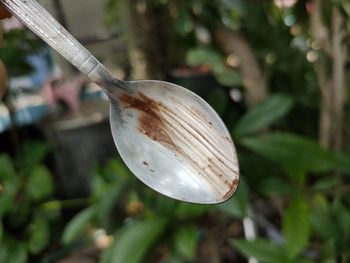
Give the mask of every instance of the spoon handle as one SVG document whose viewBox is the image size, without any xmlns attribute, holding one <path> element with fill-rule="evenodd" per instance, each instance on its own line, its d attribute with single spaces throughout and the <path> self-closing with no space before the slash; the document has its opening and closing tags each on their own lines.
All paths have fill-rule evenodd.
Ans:
<svg viewBox="0 0 350 263">
<path fill-rule="evenodd" d="M 8 9 L 15 16 L 24 24 L 67 60 L 83 73 L 87 75 L 94 82 L 99 83 L 114 79 L 109 71 L 85 48 L 65 29 L 35 0 L 0 0 Z"/>
</svg>

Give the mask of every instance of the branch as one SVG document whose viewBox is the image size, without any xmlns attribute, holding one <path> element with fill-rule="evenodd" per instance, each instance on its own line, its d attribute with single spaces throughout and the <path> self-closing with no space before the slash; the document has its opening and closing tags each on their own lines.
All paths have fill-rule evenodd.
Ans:
<svg viewBox="0 0 350 263">
<path fill-rule="evenodd" d="M 345 90 L 345 73 L 346 53 L 346 49 L 344 54 L 344 36 L 343 31 L 344 21 L 343 17 L 338 8 L 334 6 L 332 12 L 332 52 L 333 56 L 332 73 L 333 98 L 334 112 L 334 144 L 334 149 L 339 151 L 342 147 L 343 129 L 344 104 Z"/>
<path fill-rule="evenodd" d="M 254 106 L 259 102 L 265 99 L 267 95 L 267 88 L 266 79 L 264 76 L 253 51 L 248 42 L 244 37 L 244 36 L 237 31 L 234 31 L 222 25 L 216 28 L 215 34 L 216 40 L 218 44 L 223 50 L 227 54 L 234 54 L 239 57 L 240 61 L 240 69 L 243 79 L 244 88 L 246 89 L 246 99 L 248 106 Z"/>
<path fill-rule="evenodd" d="M 323 49 L 325 53 L 331 57 L 332 55 L 331 41 L 329 35 L 329 33 L 325 25 L 324 25 L 322 13 L 322 8 L 323 0 L 314 0 L 313 3 L 314 3 L 314 7 L 311 13 L 311 31 L 314 38 L 319 44 L 322 49 Z"/>
</svg>

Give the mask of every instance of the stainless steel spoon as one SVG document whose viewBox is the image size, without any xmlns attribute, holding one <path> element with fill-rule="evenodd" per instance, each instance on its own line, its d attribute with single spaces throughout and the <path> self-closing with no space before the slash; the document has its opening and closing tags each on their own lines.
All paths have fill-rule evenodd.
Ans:
<svg viewBox="0 0 350 263">
<path fill-rule="evenodd" d="M 226 201 L 235 191 L 238 184 L 239 176 L 236 152 L 230 135 L 222 121 L 212 108 L 202 99 L 193 93 L 181 87 L 167 82 L 146 80 L 142 81 L 122 81 L 114 78 L 108 70 L 87 50 L 58 23 L 47 11 L 34 0 L 0 0 L 17 18 L 93 81 L 99 85 L 107 94 L 111 103 L 110 123 L 114 140 L 121 156 L 128 167 L 141 181 L 158 192 L 175 199 L 196 203 L 211 204 Z"/>
</svg>

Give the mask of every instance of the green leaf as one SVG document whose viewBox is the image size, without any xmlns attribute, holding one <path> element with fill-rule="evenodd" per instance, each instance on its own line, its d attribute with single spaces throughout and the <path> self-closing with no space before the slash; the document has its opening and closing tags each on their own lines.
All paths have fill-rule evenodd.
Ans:
<svg viewBox="0 0 350 263">
<path fill-rule="evenodd" d="M 0 173 L 0 183 L 4 183 L 6 181 L 10 180 L 15 177 L 16 177 L 16 173 L 11 160 L 8 155 L 4 154 L 1 154 L 0 157 L 0 168 L 1 166 Z"/>
<path fill-rule="evenodd" d="M 302 256 L 299 256 L 295 258 L 293 262 L 292 260 L 292 263 L 315 263 L 315 261 L 308 258 L 306 258 Z"/>
<path fill-rule="evenodd" d="M 34 165 L 39 163 L 42 162 L 47 155 L 49 151 L 50 147 L 48 144 L 42 142 L 34 141 L 29 141 L 31 142 L 26 142 L 23 147 L 23 156 L 26 160 L 27 161 L 27 165 L 34 164 Z"/>
<path fill-rule="evenodd" d="M 13 263 L 23 263 L 27 262 L 27 253 L 25 245 L 21 242 L 17 240 L 15 240 L 10 236 L 5 236 L 3 240 L 4 241 L 0 243 L 0 262 Z"/>
<path fill-rule="evenodd" d="M 290 111 L 293 105 L 293 101 L 290 97 L 283 95 L 272 95 L 258 105 L 252 109 L 241 118 L 237 124 L 233 132 L 235 137 L 245 136 L 253 134 L 267 127 L 274 122 L 283 117 Z"/>
<path fill-rule="evenodd" d="M 40 165 L 35 165 L 31 170 L 30 176 L 28 182 L 28 186 L 27 190 L 29 195 L 32 200 L 41 200 L 49 196 L 53 193 L 54 187 L 51 174 L 49 170 L 44 166 Z"/>
<path fill-rule="evenodd" d="M 36 254 L 40 252 L 48 245 L 50 233 L 50 229 L 47 221 L 44 217 L 40 215 L 36 215 L 31 225 L 29 225 L 29 229 L 28 229 L 30 237 L 29 241 L 28 246 L 29 251 L 33 254 Z"/>
<path fill-rule="evenodd" d="M 244 240 L 235 240 L 230 243 L 240 252 L 248 258 L 255 257 L 258 261 L 270 263 L 277 263 L 286 262 L 287 255 L 285 255 L 284 248 L 281 246 L 264 239 L 259 239 L 250 241 Z"/>
<path fill-rule="evenodd" d="M 99 219 L 102 226 L 108 230 L 110 225 L 114 220 L 111 216 L 111 213 L 116 204 L 117 203 L 126 184 L 124 183 L 119 183 L 117 184 L 113 184 L 111 188 L 111 189 L 106 190 L 102 195 L 98 203 L 97 209 L 97 213 L 98 219 Z"/>
<path fill-rule="evenodd" d="M 0 198 L 0 219 L 10 210 L 12 203 L 12 196 L 8 194 L 4 195 L 3 194 Z"/>
<path fill-rule="evenodd" d="M 119 9 L 120 11 L 122 7 L 120 6 L 121 2 L 122 1 L 112 0 L 107 0 L 105 6 L 105 14 L 104 21 L 107 26 L 112 26 L 119 22 L 120 17 L 119 13 L 120 15 Z"/>
<path fill-rule="evenodd" d="M 26 247 L 23 243 L 17 242 L 11 242 L 10 250 L 8 254 L 7 261 L 5 262 L 18 263 L 26 263 L 27 261 L 27 252 Z"/>
<path fill-rule="evenodd" d="M 220 66 L 219 70 L 213 69 L 214 71 L 214 75 L 216 79 L 221 85 L 229 87 L 237 86 L 242 84 L 242 78 L 240 74 L 232 69 L 228 68 L 222 68 L 222 70 Z"/>
<path fill-rule="evenodd" d="M 350 233 L 350 213 L 343 203 L 340 202 L 340 200 L 336 200 L 333 204 L 332 207 L 333 217 L 335 220 L 335 224 L 338 230 L 339 235 L 339 239 L 337 240 L 339 249 L 346 249 L 348 246 L 347 241 L 350 237 L 349 235 Z"/>
<path fill-rule="evenodd" d="M 4 232 L 2 220 L 0 220 L 0 242 L 1 244 Z"/>
<path fill-rule="evenodd" d="M 319 194 L 313 198 L 311 220 L 313 227 L 318 234 L 325 240 L 334 241 L 338 252 L 348 248 L 348 244 L 347 244 L 350 232 L 350 214 L 347 208 L 337 199 L 331 206 L 324 196 Z"/>
<path fill-rule="evenodd" d="M 86 230 L 95 214 L 95 207 L 89 207 L 76 214 L 67 225 L 64 230 L 62 237 L 62 241 L 64 244 L 68 244 L 78 237 Z"/>
<path fill-rule="evenodd" d="M 325 178 L 321 178 L 316 181 L 312 186 L 312 190 L 317 191 L 321 191 L 333 188 L 337 185 L 337 178 L 334 176 L 327 175 Z"/>
<path fill-rule="evenodd" d="M 19 190 L 20 186 L 20 179 L 17 175 L 13 175 L 13 178 L 4 181 L 2 186 L 1 184 L 1 186 L 2 190 L 0 194 L 0 219 L 7 213 L 11 210 L 14 210 L 13 201 Z"/>
<path fill-rule="evenodd" d="M 182 257 L 183 261 L 193 261 L 195 258 L 198 242 L 198 229 L 194 226 L 186 226 L 177 230 L 175 234 L 175 250 L 177 254 L 178 254 Z"/>
<path fill-rule="evenodd" d="M 260 182 L 258 184 L 259 188 L 259 192 L 271 197 L 280 197 L 285 196 L 290 194 L 295 190 L 293 186 L 287 181 L 284 178 L 271 176 L 264 179 Z"/>
<path fill-rule="evenodd" d="M 183 7 L 182 8 L 180 7 L 178 11 L 178 14 L 175 20 L 175 27 L 176 31 L 180 36 L 184 36 L 190 32 L 193 28 L 194 26 L 190 15 L 187 9 Z"/>
<path fill-rule="evenodd" d="M 221 85 L 230 87 L 242 84 L 242 78 L 240 74 L 232 69 L 227 67 L 224 63 L 224 59 L 216 50 L 209 48 L 203 48 L 199 48 L 191 49 L 187 54 L 186 61 L 189 65 L 194 66 L 207 65 L 213 72 L 216 79 Z"/>
<path fill-rule="evenodd" d="M 24 244 L 16 240 L 13 240 L 10 236 L 6 236 L 0 246 L 0 262 L 13 263 L 23 263 L 27 262 L 27 252 L 26 248 Z"/>
<path fill-rule="evenodd" d="M 212 70 L 217 72 L 222 71 L 223 71 L 224 66 L 223 61 L 223 59 L 218 52 L 213 49 L 209 48 L 196 48 L 188 51 L 186 59 L 186 62 L 191 66 L 199 66 L 204 64 L 209 66 Z"/>
<path fill-rule="evenodd" d="M 107 186 L 107 184 L 100 174 L 96 172 L 92 178 L 91 181 L 91 185 L 92 193 L 91 195 L 93 200 L 98 200 L 103 195 L 106 190 Z"/>
<path fill-rule="evenodd" d="M 248 212 L 249 201 L 248 196 L 248 187 L 243 178 L 240 179 L 239 187 L 238 187 L 236 192 L 232 198 L 225 202 L 216 206 L 217 208 L 228 215 L 229 215 L 236 218 L 242 218 L 246 216 L 247 216 Z"/>
<path fill-rule="evenodd" d="M 295 258 L 298 254 L 304 250 L 308 243 L 309 238 L 310 234 L 310 229 L 309 208 L 307 203 L 302 197 L 298 197 L 291 201 L 283 217 L 282 228 L 283 234 L 286 240 L 286 247 L 290 258 Z"/>
<path fill-rule="evenodd" d="M 323 261 L 321 262 L 330 262 L 328 263 L 336 262 L 337 253 L 337 249 L 336 244 L 334 239 L 330 239 L 323 243 L 319 251 L 320 251 L 320 257 Z"/>
<path fill-rule="evenodd" d="M 137 221 L 129 224 L 123 227 L 115 236 L 115 240 L 113 244 L 104 254 L 102 258 L 102 263 L 136 263 L 143 262 L 146 255 L 150 250 L 153 246 L 157 240 L 162 234 L 165 228 L 167 221 L 163 219 L 159 218 L 153 218 L 155 219 L 144 221 Z"/>
<path fill-rule="evenodd" d="M 290 176 L 296 176 L 308 172 L 324 172 L 335 168 L 336 164 L 335 158 L 333 154 L 320 146 L 318 143 L 310 139 L 295 135 L 286 133 L 273 133 L 257 138 L 246 138 L 241 140 L 241 143 L 252 150 L 275 162 L 279 163 L 286 171 Z"/>
<path fill-rule="evenodd" d="M 105 169 L 105 174 L 107 181 L 124 183 L 126 179 L 131 178 L 131 173 L 130 171 L 122 161 L 118 159 L 114 159 L 114 160 L 109 161 L 107 166 Z"/>
<path fill-rule="evenodd" d="M 339 153 L 335 153 L 336 158 L 337 162 L 337 167 L 336 167 L 338 171 L 347 175 L 350 175 L 350 155 L 337 152 Z"/>
<path fill-rule="evenodd" d="M 201 216 L 207 212 L 210 206 L 206 205 L 204 205 L 192 204 L 183 202 L 179 202 L 177 207 L 175 211 L 175 215 L 177 219 L 182 219 L 180 220 L 186 219 L 190 219 L 197 218 Z"/>
<path fill-rule="evenodd" d="M 11 223 L 11 226 L 16 227 L 20 227 L 27 223 L 28 217 L 29 219 L 33 211 L 31 206 L 30 201 L 28 198 L 24 198 L 19 202 L 14 202 L 12 205 L 8 214 L 9 219 Z"/>
<path fill-rule="evenodd" d="M 217 113 L 221 116 L 225 113 L 224 112 L 227 106 L 228 102 L 227 98 L 227 94 L 221 89 L 212 89 L 209 94 L 207 98 L 207 102 L 212 106 Z"/>
<path fill-rule="evenodd" d="M 153 206 L 153 212 L 159 216 L 168 217 L 169 217 L 173 216 L 174 212 L 174 210 L 179 202 L 170 198 L 164 196 L 158 195 L 152 203 L 153 203 L 152 208 Z M 139 202 L 140 200 L 139 196 L 135 195 L 137 196 L 136 200 Z M 148 203 L 146 202 L 145 202 L 146 204 Z"/>
<path fill-rule="evenodd" d="M 20 179 L 15 170 L 12 162 L 9 156 L 5 154 L 1 154 L 0 157 L 0 220 L 4 214 L 8 212 L 11 207 L 13 199 L 17 193 L 19 189 Z"/>
<path fill-rule="evenodd" d="M 8 262 L 7 260 L 7 256 L 9 252 L 9 248 L 8 243 L 7 241 L 2 241 L 0 247 L 0 262 Z"/>
<path fill-rule="evenodd" d="M 311 204 L 311 215 L 310 219 L 313 227 L 316 233 L 317 233 L 324 239 L 329 239 L 333 238 L 337 239 L 338 237 L 338 232 L 335 225 L 330 213 L 330 206 L 327 200 L 324 195 L 318 194 L 314 196 L 314 197 Z"/>
</svg>

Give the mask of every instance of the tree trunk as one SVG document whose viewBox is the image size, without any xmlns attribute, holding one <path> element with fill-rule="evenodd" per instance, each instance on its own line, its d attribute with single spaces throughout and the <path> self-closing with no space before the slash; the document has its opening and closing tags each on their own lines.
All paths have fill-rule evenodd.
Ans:
<svg viewBox="0 0 350 263">
<path fill-rule="evenodd" d="M 346 52 L 343 41 L 344 37 L 343 27 L 344 25 L 342 16 L 338 8 L 334 6 L 332 12 L 332 52 L 333 56 L 332 73 L 333 98 L 334 114 L 334 130 L 333 145 L 333 149 L 338 151 L 341 150 L 343 143 L 343 119 L 344 113 L 345 79 L 345 74 Z"/>
<path fill-rule="evenodd" d="M 169 62 L 169 43 L 173 42 L 170 39 L 171 25 L 169 11 L 166 5 L 159 4 L 156 7 L 153 0 L 124 0 L 125 18 L 127 26 L 127 41 L 128 45 L 130 62 L 132 67 L 132 75 L 133 79 L 164 79 L 168 70 Z"/>
<path fill-rule="evenodd" d="M 328 57 L 328 59 L 321 59 L 315 63 L 315 67 L 321 92 L 319 134 L 319 141 L 322 146 L 339 151 L 342 147 L 343 143 L 343 125 L 345 86 L 345 77 L 346 49 L 343 42 L 344 38 L 344 34 L 343 30 L 344 24 L 344 20 L 337 6 L 333 6 L 331 22 L 331 36 L 324 23 L 322 14 L 323 10 L 323 0 L 313 0 L 314 6 L 311 16 L 311 29 L 314 40 L 318 42 L 324 55 L 320 57 Z M 332 65 L 330 74 L 327 71 L 327 61 L 330 61 Z"/>
<path fill-rule="evenodd" d="M 245 90 L 245 97 L 248 107 L 251 107 L 255 105 L 266 98 L 268 92 L 266 80 L 259 65 L 254 53 L 245 37 L 237 31 L 234 31 L 222 25 L 216 29 L 216 38 L 217 42 L 226 54 L 234 54 L 239 57 L 241 63 L 239 68 L 243 78 L 243 83 Z"/>
<path fill-rule="evenodd" d="M 319 125 L 319 141 L 322 146 L 326 148 L 330 148 L 331 133 L 332 123 L 332 116 L 331 112 L 332 106 L 331 107 L 332 102 L 332 98 L 330 82 L 329 84 L 327 74 L 326 66 L 325 61 L 321 60 L 315 63 L 315 67 L 317 74 L 319 82 L 321 93 L 320 112 Z"/>
</svg>

